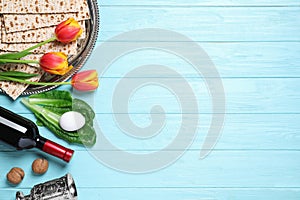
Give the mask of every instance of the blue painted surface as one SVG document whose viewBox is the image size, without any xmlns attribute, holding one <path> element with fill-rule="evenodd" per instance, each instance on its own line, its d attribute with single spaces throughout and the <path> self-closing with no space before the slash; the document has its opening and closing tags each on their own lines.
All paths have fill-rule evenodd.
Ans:
<svg viewBox="0 0 300 200">
<path fill-rule="evenodd" d="M 158 28 L 175 31 L 188 37 L 202 47 L 214 63 L 222 79 L 226 97 L 226 117 L 222 133 L 213 151 L 204 159 L 199 159 L 201 148 L 205 140 L 213 116 L 211 96 L 202 76 L 197 73 L 191 64 L 179 56 L 155 49 L 141 49 L 118 57 L 100 77 L 101 87 L 94 93 L 79 96 L 90 101 L 97 114 L 97 125 L 107 140 L 124 151 L 141 155 L 148 155 L 161 150 L 168 155 L 184 153 L 175 162 L 153 172 L 137 174 L 118 171 L 100 161 L 98 156 L 115 157 L 116 151 L 113 147 L 97 145 L 91 149 L 76 145 L 70 145 L 56 137 L 44 127 L 40 128 L 41 133 L 46 137 L 76 150 L 75 156 L 69 164 L 65 164 L 56 159 L 34 150 L 18 152 L 0 142 L 0 199 L 12 200 L 16 191 L 21 190 L 27 193 L 33 185 L 61 176 L 68 172 L 72 173 L 78 186 L 79 199 L 90 200 L 133 200 L 137 199 L 210 200 L 290 199 L 300 199 L 300 140 L 299 129 L 300 109 L 299 105 L 300 51 L 299 25 L 300 21 L 300 2 L 295 0 L 279 0 L 275 2 L 270 0 L 229 0 L 205 1 L 153 0 L 140 1 L 134 0 L 105 0 L 99 2 L 100 7 L 101 25 L 97 47 L 102 48 L 106 40 L 124 32 L 144 28 Z M 125 97 L 118 99 L 117 103 L 125 102 L 129 112 L 116 109 L 112 104 L 118 83 L 129 72 L 141 66 L 150 64 L 163 65 L 176 71 L 180 76 L 164 71 L 145 71 L 137 76 L 125 78 L 128 82 L 121 87 L 129 87 L 129 83 L 148 80 L 164 81 L 180 89 L 176 95 L 166 87 L 154 84 L 140 87 L 132 93 L 128 103 Z M 140 42 L 157 42 L 166 48 L 179 46 L 187 50 L 190 43 L 162 36 L 160 41 L 140 41 L 140 36 L 112 42 L 117 49 Z M 191 123 L 198 119 L 195 137 L 183 137 L 174 148 L 163 149 L 170 143 L 174 141 L 183 121 L 183 113 L 188 124 L 182 128 L 189 130 Z M 10 168 L 16 166 L 22 167 L 27 175 L 20 185 L 13 187 L 6 182 L 5 175 Z M 35 121 L 34 116 L 18 101 L 13 101 L 1 94 L 0 99 L 1 105 Z M 31 172 L 31 162 L 40 155 L 50 160 L 49 171 L 42 176 L 34 176 Z M 131 136 L 134 124 L 143 128 L 152 124 L 155 128 L 163 125 L 156 135 L 143 139 Z M 154 163 L 127 163 L 122 157 L 116 158 L 115 164 L 141 166 Z M 97 55 L 99 59 L 99 65 L 85 65 L 84 69 L 96 68 L 100 71 L 105 58 Z M 180 75 L 188 83 L 193 93 L 183 89 Z M 187 149 L 175 148 L 186 142 L 192 142 Z M 192 59 L 196 59 L 200 56 L 194 52 L 188 52 Z M 193 97 L 197 98 L 198 110 L 192 105 Z M 191 105 L 185 110 L 181 110 L 180 103 Z M 150 116 L 151 108 L 156 105 L 162 106 L 164 111 L 156 107 Z M 127 124 L 126 117 L 132 120 L 133 124 Z M 185 97 L 181 103 L 177 97 Z M 105 138 L 98 136 L 98 142 Z M 58 89 L 70 89 L 65 86 Z M 162 163 L 158 158 L 155 163 Z M 217 77 L 206 77 L 212 80 Z"/>
</svg>

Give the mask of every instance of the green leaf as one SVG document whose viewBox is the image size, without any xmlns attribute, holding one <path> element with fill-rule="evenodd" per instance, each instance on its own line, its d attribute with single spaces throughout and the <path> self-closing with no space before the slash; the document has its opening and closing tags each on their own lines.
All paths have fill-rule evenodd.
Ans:
<svg viewBox="0 0 300 200">
<path fill-rule="evenodd" d="M 93 119 L 95 118 L 95 114 L 93 110 L 87 103 L 82 100 L 78 99 L 73 99 L 69 91 L 52 90 L 52 91 L 46 92 L 29 96 L 29 98 L 24 98 L 20 101 L 35 114 L 39 125 L 43 125 L 51 131 L 58 137 L 65 140 L 70 143 L 74 143 L 83 144 L 86 146 L 93 146 L 96 142 L 96 132 L 93 127 Z M 72 132 L 66 131 L 61 128 L 59 124 L 59 120 L 62 114 L 71 110 L 79 112 L 85 117 L 86 121 L 85 125 L 81 129 Z"/>
<path fill-rule="evenodd" d="M 0 57 L 0 59 L 12 59 L 17 60 L 30 54 L 32 54 L 31 52 L 23 51 L 20 52 L 12 53 L 1 54 Z"/>
<path fill-rule="evenodd" d="M 16 71 L 7 71 L 3 72 L 0 72 L 0 76 L 7 77 L 11 77 L 23 79 L 27 79 L 38 76 L 38 74 L 34 74 L 22 72 Z"/>
<path fill-rule="evenodd" d="M 56 128 L 58 127 L 51 123 L 50 124 L 48 120 L 44 118 L 44 116 L 38 113 L 34 113 L 37 119 L 52 132 L 58 137 L 70 143 L 76 143 L 83 144 L 78 136 L 77 131 L 76 134 L 70 134 L 70 132 L 67 132 L 61 129 L 62 128 Z"/>
<path fill-rule="evenodd" d="M 36 122 L 37 125 L 40 126 L 44 126 L 44 125 L 41 121 L 37 119 Z"/>
<path fill-rule="evenodd" d="M 38 94 L 31 95 L 29 98 L 29 102 L 32 104 L 55 107 L 70 107 L 71 109 L 72 103 L 72 97 L 70 93 L 71 92 L 65 91 L 53 90 L 51 91 L 50 91 Z"/>
<path fill-rule="evenodd" d="M 8 80 L 4 77 L 0 76 L 0 81 L 6 81 Z"/>
<path fill-rule="evenodd" d="M 21 101 L 22 103 L 34 113 L 38 113 L 42 115 L 44 117 L 51 123 L 58 127 L 59 127 L 59 123 L 60 115 L 56 114 L 57 113 L 52 112 L 49 110 L 38 105 L 32 104 L 28 101 L 28 99 L 23 98 Z"/>
<path fill-rule="evenodd" d="M 59 123 L 60 115 L 57 114 L 43 107 L 43 106 L 32 104 L 28 101 L 28 99 L 23 98 L 21 101 L 24 105 L 34 113 L 39 121 L 43 123 L 46 127 L 51 128 L 52 131 L 57 135 L 61 137 L 62 137 L 65 135 L 69 136 L 70 137 L 77 137 L 79 136 L 77 132 L 68 132 L 61 129 Z"/>
<path fill-rule="evenodd" d="M 72 111 L 71 107 L 61 107 L 47 106 L 42 106 L 45 108 L 51 111 L 60 115 L 64 114 L 65 112 Z"/>
<path fill-rule="evenodd" d="M 86 120 L 86 124 L 82 128 L 77 131 L 82 144 L 89 147 L 93 146 L 96 142 L 96 133 L 93 127 L 93 120 L 95 117 L 95 113 L 88 103 L 87 105 L 85 101 L 78 99 L 74 98 L 73 101 L 72 110 L 80 113 L 84 116 Z"/>
<path fill-rule="evenodd" d="M 77 131 L 80 139 L 83 145 L 84 144 L 86 146 L 90 147 L 94 145 L 96 142 L 96 133 L 92 125 L 88 124 L 84 124 L 86 125 Z"/>
<path fill-rule="evenodd" d="M 86 117 L 86 122 L 88 123 L 92 122 L 95 117 L 95 113 L 91 107 L 89 107 L 91 106 L 84 101 L 79 99 L 74 98 L 76 99 L 73 99 L 72 110 L 75 111 L 79 112 L 84 115 L 85 119 Z"/>
</svg>

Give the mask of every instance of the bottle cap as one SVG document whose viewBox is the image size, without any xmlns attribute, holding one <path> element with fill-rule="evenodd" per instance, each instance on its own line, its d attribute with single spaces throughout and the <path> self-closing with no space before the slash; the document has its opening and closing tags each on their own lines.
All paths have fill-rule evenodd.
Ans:
<svg viewBox="0 0 300 200">
<path fill-rule="evenodd" d="M 58 144 L 49 140 L 47 140 L 44 144 L 42 151 L 43 149 L 43 151 L 59 158 L 67 162 L 69 162 L 73 156 L 74 150 L 70 149 L 69 149 Z"/>
<path fill-rule="evenodd" d="M 69 162 L 71 159 L 74 153 L 74 150 L 68 149 L 67 148 L 63 159 L 63 160 L 67 162 Z"/>
</svg>

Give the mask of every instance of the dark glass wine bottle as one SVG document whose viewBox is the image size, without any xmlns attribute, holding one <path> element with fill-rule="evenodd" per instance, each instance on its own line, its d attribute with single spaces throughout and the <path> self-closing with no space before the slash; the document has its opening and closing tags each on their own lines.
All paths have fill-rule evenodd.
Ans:
<svg viewBox="0 0 300 200">
<path fill-rule="evenodd" d="M 39 149 L 47 153 L 57 157 L 67 162 L 71 160 L 74 151 L 60 145 L 41 136 L 40 136 L 38 128 L 35 123 L 30 120 L 25 118 L 10 111 L 0 106 L 0 139 L 9 144 L 15 147 L 19 150 L 34 148 L 34 147 Z"/>
</svg>

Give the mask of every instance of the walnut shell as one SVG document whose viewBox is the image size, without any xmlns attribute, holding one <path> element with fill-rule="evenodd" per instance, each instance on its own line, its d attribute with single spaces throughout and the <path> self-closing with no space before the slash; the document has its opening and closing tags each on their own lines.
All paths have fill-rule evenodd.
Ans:
<svg viewBox="0 0 300 200">
<path fill-rule="evenodd" d="M 39 174 L 44 174 L 48 169 L 48 167 L 49 165 L 47 160 L 43 158 L 39 158 L 35 160 L 34 160 L 32 164 L 32 169 L 34 173 Z"/>
<path fill-rule="evenodd" d="M 25 175 L 24 171 L 23 170 L 23 169 L 16 167 L 12 168 L 7 174 L 7 179 L 10 183 L 15 184 L 19 184 L 23 179 Z"/>
</svg>

